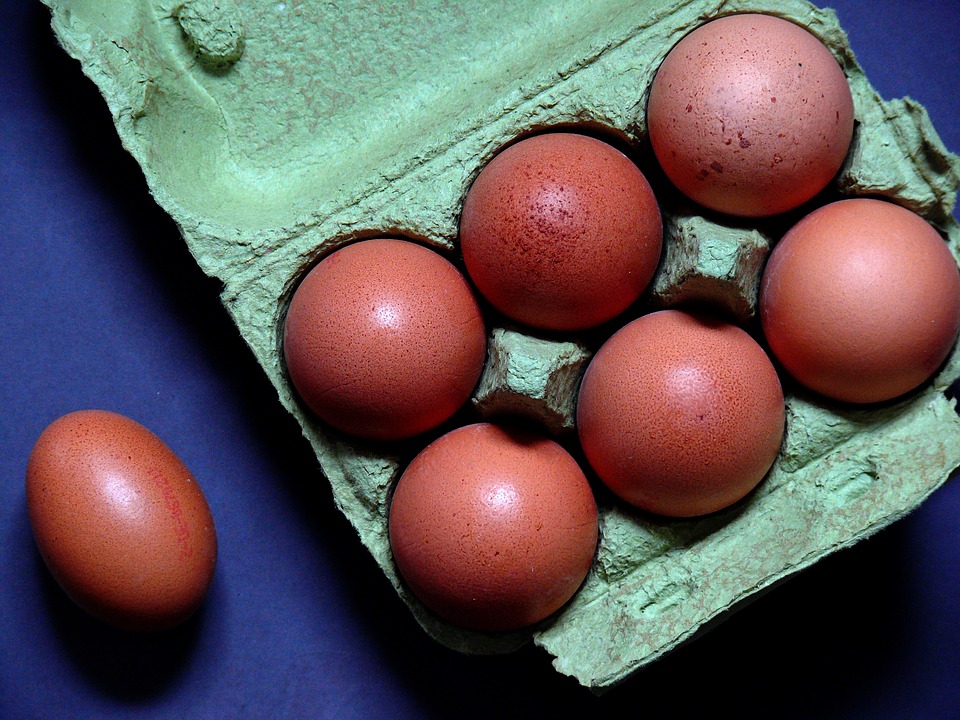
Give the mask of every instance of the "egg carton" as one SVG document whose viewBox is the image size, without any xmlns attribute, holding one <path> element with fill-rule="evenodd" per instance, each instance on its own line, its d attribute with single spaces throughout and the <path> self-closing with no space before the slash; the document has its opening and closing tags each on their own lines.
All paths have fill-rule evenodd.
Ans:
<svg viewBox="0 0 960 720">
<path fill-rule="evenodd" d="M 600 543 L 593 567 L 575 598 L 556 614 L 529 630 L 502 634 L 466 632 L 435 617 L 406 589 L 392 561 L 387 534 L 389 494 L 406 462 L 437 433 L 405 443 L 382 445 L 349 439 L 320 424 L 298 400 L 284 368 L 281 338 L 285 309 L 298 282 L 319 258 L 347 242 L 379 235 L 420 240 L 457 262 L 458 220 L 465 192 L 498 149 L 525 134 L 559 127 L 597 134 L 625 149 L 652 181 L 664 212 L 665 242 L 661 265 L 647 294 L 617 322 L 597 331 L 561 336 L 533 334 L 492 314 L 487 367 L 471 403 L 449 424 L 520 414 L 574 448 L 573 409 L 580 376 L 593 352 L 616 325 L 651 308 L 704 302 L 755 332 L 758 279 L 770 247 L 800 213 L 753 223 L 704 213 L 669 189 L 651 160 L 645 129 L 646 95 L 666 52 L 691 29 L 714 17 L 741 11 L 765 11 L 797 22 L 825 41 L 850 79 L 857 124 L 852 147 L 838 178 L 811 205 L 846 196 L 884 196 L 917 212 L 941 230 L 956 256 L 960 229 L 951 215 L 960 179 L 960 161 L 943 147 L 922 106 L 908 99 L 882 102 L 858 65 L 834 13 L 800 1 L 644 0 L 528 0 L 518 3 L 428 0 L 404 4 L 299 0 L 236 4 L 228 0 L 45 0 L 59 41 L 101 89 L 125 148 L 139 161 L 153 196 L 174 219 L 199 266 L 223 283 L 222 302 L 318 458 L 336 503 L 425 630 L 443 644 L 468 653 L 506 652 L 532 641 L 552 655 L 555 669 L 598 691 L 610 687 L 708 627 L 752 596 L 911 512 L 960 465 L 960 418 L 945 391 L 960 372 L 956 351 L 932 380 L 899 403 L 857 408 L 835 404 L 806 393 L 785 377 L 787 428 L 780 456 L 758 489 L 731 509 L 695 520 L 663 520 L 633 511 L 594 483 L 600 510 Z"/>
</svg>

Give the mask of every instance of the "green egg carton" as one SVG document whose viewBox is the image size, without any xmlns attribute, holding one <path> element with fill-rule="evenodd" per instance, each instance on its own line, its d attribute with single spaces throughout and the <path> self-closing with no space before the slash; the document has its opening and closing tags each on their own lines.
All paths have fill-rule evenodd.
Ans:
<svg viewBox="0 0 960 720">
<path fill-rule="evenodd" d="M 552 655 L 555 668 L 596 691 L 610 687 L 701 631 L 752 596 L 841 548 L 851 545 L 913 510 L 960 466 L 960 417 L 944 391 L 960 373 L 955 351 L 935 378 L 907 398 L 883 407 L 852 408 L 806 395 L 785 379 L 788 427 L 780 457 L 757 491 L 727 511 L 691 521 L 658 520 L 630 510 L 598 487 L 601 539 L 595 563 L 580 591 L 562 611 L 528 631 L 496 635 L 462 631 L 434 617 L 406 590 L 392 562 L 387 535 L 388 496 L 405 463 L 429 438 L 387 448 L 348 439 L 320 425 L 299 402 L 284 370 L 281 342 L 286 305 L 301 276 L 327 251 L 358 238 L 385 235 L 415 238 L 457 260 L 458 219 L 464 195 L 479 171 L 503 145 L 526 133 L 564 125 L 604 134 L 623 147 L 654 177 L 646 146 L 645 107 L 649 85 L 664 55 L 689 30 L 716 16 L 743 11 L 769 12 L 796 21 L 821 38 L 840 60 L 854 95 L 857 127 L 847 162 L 825 196 L 885 196 L 921 214 L 943 232 L 956 255 L 960 229 L 951 215 L 960 179 L 960 161 L 942 146 L 923 108 L 909 99 L 882 102 L 863 74 L 833 13 L 799 0 L 592 0 L 525 0 L 515 3 L 429 0 L 403 4 L 304 0 L 46 0 L 60 42 L 100 88 L 125 148 L 136 158 L 158 203 L 173 217 L 199 266 L 223 283 L 222 303 L 313 448 L 340 508 L 427 633 L 463 652 L 506 652 L 532 641 Z M 665 220 L 664 258 L 647 297 L 631 313 L 693 301 L 708 302 L 753 330 L 759 272 L 789 217 L 752 224 L 702 214 L 662 184 L 657 185 Z M 487 368 L 471 403 L 458 421 L 523 414 L 560 438 L 570 440 L 578 379 L 601 338 L 594 336 L 540 337 L 504 324 L 491 327 Z"/>
</svg>

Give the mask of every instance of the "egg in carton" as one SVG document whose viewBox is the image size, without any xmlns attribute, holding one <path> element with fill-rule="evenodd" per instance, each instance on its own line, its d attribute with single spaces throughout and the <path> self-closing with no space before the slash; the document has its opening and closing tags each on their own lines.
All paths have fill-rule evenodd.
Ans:
<svg viewBox="0 0 960 720">
<path fill-rule="evenodd" d="M 955 255 L 960 232 L 951 214 L 960 178 L 960 162 L 942 146 L 922 107 L 908 99 L 882 102 L 863 74 L 833 13 L 798 0 L 676 0 L 672 2 L 450 3 L 438 0 L 404 5 L 296 1 L 241 5 L 226 0 L 90 1 L 48 0 L 59 41 L 103 91 L 123 144 L 140 164 L 156 201 L 173 217 L 199 266 L 223 283 L 222 303 L 316 453 L 337 504 L 425 630 L 442 643 L 468 653 L 508 652 L 532 641 L 552 655 L 555 668 L 596 690 L 606 689 L 710 626 L 747 600 L 840 548 L 851 545 L 913 510 L 960 465 L 960 420 L 946 391 L 960 371 L 955 351 L 931 381 L 898 402 L 859 408 L 826 401 L 785 380 L 787 432 L 775 465 L 752 495 L 727 510 L 697 519 L 663 520 L 634 511 L 597 486 L 601 537 L 593 566 L 576 596 L 556 614 L 526 631 L 493 634 L 464 631 L 434 616 L 406 589 L 391 558 L 387 520 L 390 494 L 406 462 L 433 436 L 388 446 L 347 438 L 317 421 L 298 399 L 284 366 L 282 337 L 286 310 L 299 281 L 323 256 L 352 241 L 381 235 L 413 239 L 458 260 L 458 223 L 465 195 L 481 169 L 509 142 L 546 129 L 571 128 L 603 137 L 627 151 L 653 182 L 663 211 L 665 241 L 661 264 L 647 294 L 613 325 L 586 333 L 538 334 L 493 317 L 486 368 L 470 403 L 446 427 L 481 418 L 521 415 L 564 442 L 572 430 L 578 382 L 593 353 L 617 323 L 653 308 L 704 302 L 756 333 L 758 282 L 770 249 L 796 216 L 749 222 L 703 212 L 659 179 L 648 148 L 645 112 L 650 84 L 666 53 L 689 31 L 715 17 L 748 10 L 781 16 L 806 27 L 832 50 L 848 78 L 855 106 L 855 138 L 839 176 L 813 203 L 864 195 L 887 197 L 923 216 L 942 232 Z"/>
</svg>

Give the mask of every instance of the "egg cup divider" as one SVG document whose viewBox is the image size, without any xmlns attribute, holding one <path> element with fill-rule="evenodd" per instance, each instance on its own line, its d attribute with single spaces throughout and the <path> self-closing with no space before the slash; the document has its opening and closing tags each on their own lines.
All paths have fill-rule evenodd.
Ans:
<svg viewBox="0 0 960 720">
<path fill-rule="evenodd" d="M 941 143 L 922 106 L 909 99 L 881 101 L 860 69 L 833 12 L 800 1 L 709 0 L 488 3 L 431 1 L 414 4 L 323 3 L 306 0 L 240 4 L 223 0 L 47 0 L 57 38 L 103 93 L 123 144 L 141 165 L 152 195 L 175 220 L 200 268 L 223 283 L 222 303 L 316 453 L 340 509 L 423 627 L 437 640 L 467 653 L 507 652 L 532 640 L 554 656 L 554 667 L 596 691 L 608 688 L 707 627 L 753 595 L 912 511 L 960 466 L 960 419 L 943 391 L 960 375 L 956 350 L 934 380 L 902 401 L 881 407 L 852 408 L 825 402 L 786 382 L 787 431 L 780 457 L 757 491 L 727 511 L 699 519 L 675 521 L 652 519 L 615 502 L 599 487 L 601 541 L 596 562 L 581 590 L 562 611 L 530 631 L 493 635 L 463 631 L 435 618 L 403 587 L 390 558 L 386 518 L 390 490 L 417 441 L 398 452 L 340 436 L 317 423 L 297 400 L 283 368 L 281 334 L 285 309 L 298 280 L 323 255 L 345 242 L 374 235 L 406 235 L 454 257 L 461 200 L 480 169 L 503 145 L 526 133 L 564 125 L 602 131 L 629 147 L 650 177 L 644 118 L 647 89 L 664 55 L 685 33 L 710 18 L 740 11 L 763 11 L 797 21 L 822 39 L 838 58 L 850 81 L 858 121 L 851 153 L 833 185 L 814 204 L 839 196 L 882 195 L 918 212 L 944 232 L 955 255 L 960 244 L 960 228 L 950 215 L 960 181 L 960 162 Z M 703 214 L 652 177 L 665 215 L 665 259 L 639 309 L 706 300 L 753 330 L 758 277 L 770 247 L 791 217 L 751 225 Z M 536 415 L 553 433 L 570 433 L 576 381 L 596 344 L 596 337 L 537 337 L 514 327 L 493 327 L 489 365 L 471 407 L 481 416 L 509 411 Z"/>
</svg>

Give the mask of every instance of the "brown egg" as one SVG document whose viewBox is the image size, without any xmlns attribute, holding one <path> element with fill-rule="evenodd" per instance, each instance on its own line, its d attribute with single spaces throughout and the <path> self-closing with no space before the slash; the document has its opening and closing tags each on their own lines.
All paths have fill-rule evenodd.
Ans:
<svg viewBox="0 0 960 720">
<path fill-rule="evenodd" d="M 853 135 L 854 111 L 850 89 L 838 62 L 820 40 L 801 27 L 783 19 L 760 14 L 738 14 L 711 21 L 685 36 L 667 55 L 652 84 L 646 117 L 653 150 L 667 176 L 685 195 L 708 208 L 737 216 L 764 217 L 790 210 L 813 198 L 831 181 L 843 163 Z"/>
<path fill-rule="evenodd" d="M 129 418 L 107 411 L 87 410 L 68 414 L 51 423 L 38 439 L 29 457 L 26 475 L 27 504 L 32 529 L 42 557 L 57 582 L 78 605 L 102 621 L 126 630 L 155 631 L 178 625 L 190 617 L 203 601 L 212 579 L 217 555 L 217 540 L 212 516 L 200 486 L 178 457 L 152 432 Z"/>
<path fill-rule="evenodd" d="M 660 257 L 662 234 L 660 212 L 649 184 L 637 166 L 612 146 L 594 138 L 572 133 L 550 133 L 525 139 L 505 149 L 484 168 L 466 195 L 460 226 L 461 247 L 468 272 L 481 294 L 502 313 L 521 323 L 550 330 L 578 330 L 597 325 L 618 315 L 639 297 L 653 276 Z"/>
<path fill-rule="evenodd" d="M 466 280 L 450 262 L 428 248 L 403 240 L 377 239 L 350 244 L 325 258 L 303 279 L 291 302 L 285 324 L 284 355 L 291 380 L 305 403 L 323 420 L 342 431 L 365 438 L 384 440 L 412 437 L 447 421 L 466 401 L 478 382 L 485 361 L 486 331 L 480 308 Z"/>
<path fill-rule="evenodd" d="M 640 317 L 617 332 L 599 350 L 585 372 L 579 396 L 576 421 L 585 456 L 602 481 L 623 500 L 652 513 L 680 517 L 697 516 L 720 510 L 743 498 L 762 480 L 778 454 L 785 423 L 784 399 L 776 370 L 760 346 L 743 329 L 710 317 L 676 310 L 665 310 Z"/>
<path fill-rule="evenodd" d="M 472 630 L 497 631 L 521 628 L 544 619 L 565 604 L 579 588 L 592 562 L 598 538 L 598 513 L 590 487 L 577 462 L 557 442 L 531 433 L 484 423 L 458 428 L 432 443 L 416 457 L 403 474 L 394 492 L 389 519 L 390 543 L 397 566 L 406 583 L 425 605 L 447 620 Z"/>
<path fill-rule="evenodd" d="M 813 211 L 788 231 L 771 253 L 761 283 L 760 312 L 763 329 L 773 354 L 798 382 L 830 398 L 857 403 L 890 400 L 919 386 L 932 375 L 948 355 L 960 329 L 960 271 L 944 239 L 919 215 L 889 202 L 864 198 L 839 201 Z"/>
</svg>

